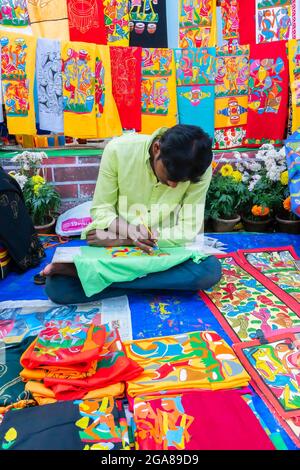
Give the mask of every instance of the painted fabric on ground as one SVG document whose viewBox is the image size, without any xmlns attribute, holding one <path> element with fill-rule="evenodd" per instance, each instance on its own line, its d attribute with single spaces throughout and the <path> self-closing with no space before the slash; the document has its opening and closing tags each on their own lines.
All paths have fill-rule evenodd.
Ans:
<svg viewBox="0 0 300 470">
<path fill-rule="evenodd" d="M 225 390 L 227 391 L 195 391 L 191 393 L 183 393 L 176 396 L 167 396 L 155 399 L 147 400 L 136 398 L 134 402 L 134 418 L 136 425 L 136 432 L 137 446 L 139 450 L 275 450 L 273 445 L 257 419 L 244 401 L 239 391 Z"/>
<path fill-rule="evenodd" d="M 111 396 L 101 400 L 71 401 L 46 405 L 22 410 L 12 410 L 7 413 L 0 428 L 0 443 L 2 450 L 26 450 L 30 449 L 41 450 L 114 450 L 129 449 L 128 428 L 124 410 L 121 402 L 115 402 Z"/>
<path fill-rule="evenodd" d="M 292 328 L 300 326 L 300 318 L 298 315 L 298 309 L 291 308 L 266 286 L 262 285 L 260 281 L 254 276 L 246 271 L 243 261 L 235 254 L 218 257 L 222 264 L 223 272 L 223 276 L 221 280 L 215 287 L 208 291 L 204 292 L 200 292 L 200 297 L 204 300 L 230 337 L 235 341 L 248 341 L 257 337 L 262 334 L 271 334 L 285 328 L 287 323 Z"/>
<path fill-rule="evenodd" d="M 140 395 L 148 395 L 154 392 L 162 390 L 168 391 L 193 388 L 215 390 L 242 387 L 248 385 L 249 377 L 226 342 L 216 332 L 206 331 L 171 336 L 139 340 L 125 343 L 126 351 L 129 357 L 142 367 L 144 371 L 137 379 L 129 381 L 127 385 L 128 394 L 133 397 Z"/>
</svg>

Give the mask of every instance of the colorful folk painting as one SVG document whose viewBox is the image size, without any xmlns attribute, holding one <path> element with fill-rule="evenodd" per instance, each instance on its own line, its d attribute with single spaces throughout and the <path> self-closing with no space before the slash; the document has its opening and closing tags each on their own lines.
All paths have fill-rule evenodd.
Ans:
<svg viewBox="0 0 300 470">
<path fill-rule="evenodd" d="M 289 188 L 291 199 L 291 211 L 298 216 L 300 216 L 300 131 L 295 131 L 285 142 L 286 155 L 289 174 Z"/>
<path fill-rule="evenodd" d="M 300 40 L 290 40 L 288 44 L 288 48 L 290 79 L 290 84 L 292 95 L 292 131 L 295 132 L 300 126 Z"/>
<path fill-rule="evenodd" d="M 173 51 L 170 49 L 150 49 L 142 48 L 142 72 L 143 76 L 161 76 L 163 77 L 172 75 L 172 67 L 171 69 L 173 55 Z"/>
<path fill-rule="evenodd" d="M 204 86 L 194 85 L 192 86 L 181 86 L 177 88 L 177 98 L 178 106 L 179 124 L 194 125 L 199 126 L 213 138 L 214 136 L 214 86 Z"/>
<path fill-rule="evenodd" d="M 107 43 L 103 5 L 102 0 L 67 0 L 68 18 L 70 37 L 70 41 L 80 41 L 88 43 L 94 43 L 104 45 Z"/>
<path fill-rule="evenodd" d="M 239 4 L 238 0 L 221 0 L 222 25 L 223 40 L 230 42 L 234 40 L 239 40 Z"/>
<path fill-rule="evenodd" d="M 281 73 L 284 71 L 285 67 L 284 61 L 279 56 L 275 59 L 258 59 L 250 60 L 249 92 L 249 108 L 259 114 L 270 113 L 277 114 L 280 107 L 282 96 L 282 82 Z"/>
<path fill-rule="evenodd" d="M 217 48 L 216 68 L 216 97 L 248 95 L 249 68 L 249 46 L 237 46 L 230 48 L 226 46 Z"/>
<path fill-rule="evenodd" d="M 215 84 L 216 69 L 215 48 L 193 48 L 191 49 L 174 49 L 175 57 L 177 81 L 177 86 L 196 85 Z"/>
<path fill-rule="evenodd" d="M 101 57 L 97 56 L 96 58 L 95 77 L 95 95 L 96 111 L 96 115 L 98 118 L 102 116 L 104 111 L 105 99 L 105 70 L 103 62 L 102 63 Z"/>
<path fill-rule="evenodd" d="M 129 16 L 130 46 L 153 48 L 160 48 L 167 47 L 167 33 L 166 10 L 166 0 L 129 0 Z"/>
<path fill-rule="evenodd" d="M 202 331 L 149 339 L 138 340 L 125 343 L 125 348 L 128 356 L 144 369 L 141 375 L 135 379 L 128 382 L 128 394 L 133 397 L 140 395 L 145 395 L 162 390 L 173 390 L 195 388 L 215 390 L 243 386 L 248 383 L 249 378 L 236 358 L 228 344 L 216 333 L 212 331 Z"/>
<path fill-rule="evenodd" d="M 97 136 L 95 106 L 95 73 L 96 51 L 96 44 L 65 42 L 62 48 L 63 95 L 65 126 L 65 134 L 70 136 L 79 137 Z"/>
<path fill-rule="evenodd" d="M 7 26 L 28 26 L 29 17 L 28 19 L 27 1 L 26 0 L 1 0 L 0 7 L 0 25 Z"/>
<path fill-rule="evenodd" d="M 292 0 L 279 1 L 273 2 L 268 1 L 256 0 L 256 33 L 257 43 L 271 42 L 276 41 L 292 39 Z"/>
<path fill-rule="evenodd" d="M 242 147 L 242 145 L 246 135 L 246 126 L 238 126 L 236 127 L 232 127 L 220 129 L 215 129 L 214 136 L 214 148 L 218 150 L 227 149 L 231 148 Z"/>
<path fill-rule="evenodd" d="M 213 27 L 215 11 L 215 3 L 211 0 L 179 0 L 179 48 L 203 47 L 214 46 L 215 44 Z"/>
<path fill-rule="evenodd" d="M 286 124 L 288 116 L 288 89 L 289 77 L 286 42 L 284 40 L 272 43 L 267 43 L 251 45 L 250 58 L 249 93 L 248 115 L 246 143 L 252 139 L 256 139 L 259 143 L 260 139 L 279 140 L 284 139 L 286 130 Z"/>
<path fill-rule="evenodd" d="M 123 46 L 125 47 L 129 45 L 129 17 L 128 2 L 121 0 L 103 0 L 104 14 L 105 20 L 105 24 L 107 36 L 107 44 L 111 46 Z"/>
<path fill-rule="evenodd" d="M 0 41 L 2 49 L 1 60 L 2 86 L 3 96 L 8 122 L 7 121 L 10 134 L 35 134 L 35 116 L 33 100 L 33 89 L 35 66 L 36 40 L 30 36 L 11 33 L 5 33 L 0 36 Z M 28 57 L 34 57 L 30 61 Z"/>
<path fill-rule="evenodd" d="M 235 253 L 231 256 L 226 255 L 218 257 L 222 264 L 223 272 L 223 276 L 221 280 L 215 287 L 204 293 L 200 293 L 201 297 L 210 308 L 212 312 L 219 320 L 227 333 L 233 340 L 244 341 L 248 341 L 256 338 L 262 335 L 271 335 L 283 329 L 299 327 L 300 325 L 299 309 L 292 309 L 274 293 L 261 283 L 254 275 L 247 272 L 245 268 L 244 263 Z"/>
<path fill-rule="evenodd" d="M 157 125 L 168 125 L 172 123 L 176 124 L 177 103 L 176 100 L 176 80 L 175 63 L 172 50 L 168 49 L 152 49 L 143 49 L 142 56 L 142 76 L 141 91 L 142 113 L 142 132 L 145 133 L 153 132 L 157 127 Z M 162 121 L 156 121 L 160 118 L 166 118 Z"/>
<path fill-rule="evenodd" d="M 138 132 L 141 130 L 141 71 L 142 51 L 145 51 L 137 47 L 110 47 L 112 83 L 112 91 L 118 109 L 118 113 L 122 124 L 122 129 L 133 129 Z M 143 55 L 151 54 L 148 50 Z M 158 62 L 160 62 L 161 55 L 158 56 Z"/>
<path fill-rule="evenodd" d="M 300 338 L 300 331 L 299 328 L 289 333 L 283 332 L 272 337 L 265 337 L 262 343 L 258 341 L 236 344 L 234 348 L 260 391 L 274 407 L 280 416 L 287 418 L 295 417 L 299 417 L 300 413 L 300 354 L 299 350 Z"/>
<path fill-rule="evenodd" d="M 128 426 L 124 409 L 121 400 L 116 401 L 111 397 L 107 397 L 101 400 L 85 400 L 75 401 L 74 404 L 78 406 L 79 412 L 81 417 L 74 423 L 78 430 L 81 441 L 85 444 L 83 450 L 130 450 L 128 430 Z"/>
<path fill-rule="evenodd" d="M 38 97 L 39 117 L 39 122 L 41 130 L 46 130 L 59 133 L 64 131 L 63 114 L 63 91 L 62 68 L 60 42 L 52 40 L 39 39 L 37 44 L 36 67 L 36 76 Z"/>
<path fill-rule="evenodd" d="M 215 128 L 222 128 L 245 125 L 247 122 L 247 114 L 248 96 L 232 96 L 234 97 L 218 98 L 215 101 Z"/>
<path fill-rule="evenodd" d="M 288 304 L 289 300 L 287 296 L 291 296 L 295 301 L 300 303 L 300 270 L 295 266 L 295 261 L 299 259 L 292 246 L 286 248 L 257 250 L 242 250 L 238 251 L 238 255 L 254 268 L 258 274 L 261 274 L 260 279 L 262 283 L 265 276 L 267 280 L 271 281 L 274 286 L 280 288 L 277 292 L 280 297 L 281 294 L 283 298 Z M 287 326 L 283 317 L 283 326 Z"/>
<path fill-rule="evenodd" d="M 111 248 L 107 248 L 106 251 L 114 258 L 124 257 L 128 257 L 145 256 L 145 254 L 145 252 L 141 249 L 137 247 L 113 247 Z M 147 256 L 161 257 L 162 256 L 167 256 L 171 255 L 168 252 L 160 250 L 158 247 L 154 247 L 153 251 L 150 255 L 146 255 Z"/>
</svg>

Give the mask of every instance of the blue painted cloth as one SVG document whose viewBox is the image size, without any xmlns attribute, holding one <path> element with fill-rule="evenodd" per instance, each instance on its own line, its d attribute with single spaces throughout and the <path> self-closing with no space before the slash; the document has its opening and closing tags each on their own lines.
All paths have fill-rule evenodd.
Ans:
<svg viewBox="0 0 300 470">
<path fill-rule="evenodd" d="M 289 187 L 291 198 L 291 209 L 296 215 L 300 216 L 300 129 L 292 134 L 285 142 L 286 154 L 287 162 L 289 177 Z"/>
</svg>

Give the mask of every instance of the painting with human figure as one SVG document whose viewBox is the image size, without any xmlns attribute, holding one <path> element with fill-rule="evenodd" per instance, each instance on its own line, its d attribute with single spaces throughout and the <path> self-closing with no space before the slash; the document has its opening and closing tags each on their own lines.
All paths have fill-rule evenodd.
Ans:
<svg viewBox="0 0 300 470">
<path fill-rule="evenodd" d="M 209 45 L 212 32 L 213 15 L 215 6 L 213 0 L 179 0 L 179 48 L 202 47 L 206 47 Z"/>
<path fill-rule="evenodd" d="M 300 330 L 298 328 L 291 332 L 284 333 L 284 331 L 277 335 L 270 337 L 266 336 L 262 342 L 258 341 L 236 344 L 234 348 L 243 364 L 262 393 L 281 416 L 288 418 L 299 416 L 300 412 Z"/>
<path fill-rule="evenodd" d="M 256 42 L 259 43 L 271 42 L 291 39 L 293 36 L 293 0 L 256 0 Z"/>
</svg>

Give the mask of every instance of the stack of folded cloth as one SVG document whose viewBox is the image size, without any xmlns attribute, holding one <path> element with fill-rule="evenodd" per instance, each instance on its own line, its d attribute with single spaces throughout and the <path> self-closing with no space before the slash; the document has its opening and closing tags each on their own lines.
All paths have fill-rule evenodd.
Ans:
<svg viewBox="0 0 300 470">
<path fill-rule="evenodd" d="M 144 370 L 127 356 L 117 330 L 112 328 L 109 324 L 101 325 L 97 315 L 91 324 L 85 324 L 69 321 L 52 321 L 48 323 L 21 357 L 21 364 L 24 368 L 19 375 L 27 382 L 25 387 L 39 404 L 49 404 L 57 400 L 90 399 L 97 399 L 107 396 L 122 397 L 125 389 L 125 381 L 134 379 Z"/>
</svg>

